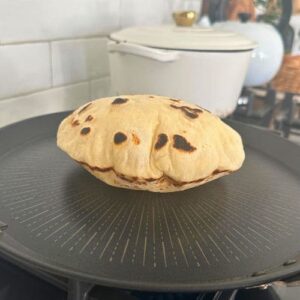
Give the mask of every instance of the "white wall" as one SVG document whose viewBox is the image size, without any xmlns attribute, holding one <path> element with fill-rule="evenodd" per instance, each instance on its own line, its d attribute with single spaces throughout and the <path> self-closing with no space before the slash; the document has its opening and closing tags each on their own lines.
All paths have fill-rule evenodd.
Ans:
<svg viewBox="0 0 300 300">
<path fill-rule="evenodd" d="M 106 41 L 108 33 L 126 26 L 158 24 L 163 23 L 167 9 L 167 0 L 20 0 L 0 0 L 0 127 L 19 120 L 34 116 L 63 110 L 72 109 L 89 100 L 109 95 L 109 67 L 106 49 Z"/>
<path fill-rule="evenodd" d="M 299 14 L 297 15 L 293 15 L 290 20 L 290 25 L 293 27 L 294 31 L 294 40 L 292 50 L 292 54 L 297 55 L 299 55 L 300 53 L 300 16 Z"/>
</svg>

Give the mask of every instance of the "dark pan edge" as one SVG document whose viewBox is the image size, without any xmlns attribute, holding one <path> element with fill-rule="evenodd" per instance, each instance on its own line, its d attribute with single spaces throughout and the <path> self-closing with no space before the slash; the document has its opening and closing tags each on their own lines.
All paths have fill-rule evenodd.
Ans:
<svg viewBox="0 0 300 300">
<path fill-rule="evenodd" d="M 71 112 L 69 111 L 66 112 L 62 112 L 49 114 L 27 119 L 8 125 L 4 127 L 0 128 L 0 139 L 4 139 L 10 142 L 2 143 L 0 149 L 0 155 L 4 154 L 15 147 L 20 145 L 20 141 L 24 140 L 24 136 L 22 130 L 19 130 L 20 127 L 27 126 L 31 128 L 30 134 L 27 134 L 26 139 L 27 143 L 28 139 L 42 137 L 48 132 L 54 132 L 50 129 L 52 126 L 53 128 L 53 123 L 57 122 L 57 125 Z M 31 124 L 35 125 L 37 122 L 40 126 L 31 126 Z M 43 122 L 39 122 L 40 119 Z M 50 128 L 49 127 L 48 125 L 51 125 Z"/>
<path fill-rule="evenodd" d="M 146 291 L 169 292 L 198 292 L 222 290 L 251 287 L 272 282 L 294 276 L 299 274 L 300 270 L 300 257 L 298 257 L 298 263 L 291 266 L 279 266 L 277 270 L 271 270 L 264 275 L 258 276 L 238 278 L 231 278 L 226 281 L 217 281 L 188 284 L 182 284 L 176 283 L 176 285 L 166 284 L 165 283 L 157 284 L 142 282 L 137 285 L 136 283 L 130 281 L 107 279 L 90 275 L 86 273 L 76 271 L 57 265 L 53 261 L 45 262 L 38 258 L 36 254 L 31 252 L 25 255 L 16 249 L 21 245 L 7 235 L 0 236 L 0 253 L 2 253 L 8 257 L 18 262 L 24 262 L 24 258 L 27 264 L 40 270 L 48 272 L 52 274 L 65 277 L 66 275 L 70 278 L 85 281 L 89 280 L 89 282 L 104 286 L 124 289 Z M 8 243 L 5 243 L 1 238 L 8 239 Z M 11 246 L 8 244 L 13 244 L 17 244 Z"/>
<path fill-rule="evenodd" d="M 278 135 L 271 132 L 267 129 L 231 120 L 225 120 L 226 123 L 239 132 L 242 137 L 247 134 L 247 143 L 245 144 L 250 144 L 250 147 L 254 148 L 273 158 L 282 163 L 290 169 L 292 169 L 296 174 L 300 175 L 300 146 Z M 273 149 L 270 153 L 269 149 Z"/>
</svg>

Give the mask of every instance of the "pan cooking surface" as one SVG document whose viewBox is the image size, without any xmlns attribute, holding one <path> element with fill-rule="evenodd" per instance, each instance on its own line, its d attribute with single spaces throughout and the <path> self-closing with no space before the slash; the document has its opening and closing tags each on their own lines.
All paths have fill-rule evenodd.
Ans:
<svg viewBox="0 0 300 300">
<path fill-rule="evenodd" d="M 250 278 L 253 273 L 282 265 L 287 260 L 299 254 L 300 244 L 300 191 L 299 176 L 283 164 L 250 146 L 246 147 L 246 160 L 241 170 L 233 174 L 194 189 L 176 193 L 162 194 L 113 188 L 94 178 L 56 147 L 55 134 L 58 122 L 63 118 L 63 113 L 38 119 L 8 128 L 12 132 L 17 129 L 22 132 L 13 150 L 2 152 L 0 158 L 0 220 L 8 225 L 8 229 L 0 237 L 0 248 L 8 249 L 9 237 L 22 247 L 21 254 L 55 272 L 72 274 L 104 284 L 144 289 L 148 287 L 169 290 L 209 287 L 211 282 L 225 284 L 243 278 Z M 8 140 L 13 138 L 8 134 L 3 137 Z"/>
</svg>

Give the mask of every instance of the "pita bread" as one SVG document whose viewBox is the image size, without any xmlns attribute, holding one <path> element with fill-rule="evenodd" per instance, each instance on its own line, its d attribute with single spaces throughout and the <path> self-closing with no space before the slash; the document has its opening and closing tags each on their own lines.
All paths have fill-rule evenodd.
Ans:
<svg viewBox="0 0 300 300">
<path fill-rule="evenodd" d="M 171 192 L 183 190 L 200 185 L 235 171 L 241 167 L 245 156 L 241 139 L 238 133 L 209 112 L 195 105 L 179 100 L 165 97 L 148 95 L 125 95 L 117 97 L 105 98 L 90 102 L 76 110 L 62 121 L 59 127 L 57 137 L 57 145 L 71 157 L 97 178 L 110 185 L 125 188 L 147 190 L 155 192 Z"/>
</svg>

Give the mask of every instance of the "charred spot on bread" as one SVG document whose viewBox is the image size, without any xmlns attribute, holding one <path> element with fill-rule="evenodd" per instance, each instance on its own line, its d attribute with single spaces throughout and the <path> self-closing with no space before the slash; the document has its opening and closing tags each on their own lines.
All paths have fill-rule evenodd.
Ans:
<svg viewBox="0 0 300 300">
<path fill-rule="evenodd" d="M 194 119 L 198 117 L 198 114 L 191 112 L 187 110 L 183 110 L 186 116 L 188 116 L 190 118 Z"/>
<path fill-rule="evenodd" d="M 218 174 L 225 173 L 230 173 L 233 171 L 227 170 L 223 170 L 217 169 L 209 176 L 203 178 L 199 178 L 191 181 L 180 181 L 176 180 L 169 176 L 165 174 L 158 178 L 140 178 L 136 176 L 129 176 L 122 173 L 117 172 L 113 167 L 106 167 L 92 166 L 85 162 L 81 161 L 77 161 L 78 163 L 91 170 L 105 173 L 108 172 L 114 172 L 115 176 L 119 179 L 123 180 L 129 183 L 134 183 L 140 185 L 141 185 L 153 182 L 156 184 L 165 182 L 176 187 L 180 187 L 189 184 L 205 182 L 206 181 L 211 177 Z M 120 181 L 114 180 L 115 183 L 118 183 Z"/>
<path fill-rule="evenodd" d="M 152 95 L 148 96 L 148 97 L 152 99 L 156 97 L 153 96 Z"/>
<path fill-rule="evenodd" d="M 166 145 L 168 141 L 168 136 L 164 133 L 162 133 L 158 135 L 157 140 L 154 147 L 157 151 L 158 150 L 165 146 Z"/>
<path fill-rule="evenodd" d="M 79 120 L 76 120 L 72 121 L 71 125 L 74 127 L 77 126 L 81 125 L 80 124 Z"/>
<path fill-rule="evenodd" d="M 92 115 L 88 115 L 85 120 L 85 122 L 89 122 L 89 121 L 93 120 L 93 116 Z"/>
<path fill-rule="evenodd" d="M 136 134 L 132 133 L 132 140 L 135 145 L 139 145 L 140 144 L 140 140 L 138 136 Z"/>
<path fill-rule="evenodd" d="M 193 108 L 186 106 L 177 106 L 173 104 L 170 105 L 170 106 L 175 109 L 179 109 L 180 110 L 188 117 L 194 119 L 198 117 L 199 113 L 201 113 L 203 112 L 202 109 Z"/>
<path fill-rule="evenodd" d="M 119 172 L 118 177 L 125 181 L 130 182 L 128 183 L 132 183 L 134 181 L 130 178 L 127 178 L 124 174 L 120 173 Z"/>
<path fill-rule="evenodd" d="M 177 103 L 181 101 L 180 100 L 171 98 L 169 98 L 170 101 L 177 102 Z"/>
<path fill-rule="evenodd" d="M 81 134 L 82 135 L 86 135 L 91 131 L 90 127 L 86 127 L 82 128 L 80 132 Z"/>
<path fill-rule="evenodd" d="M 145 181 L 150 182 L 156 181 L 158 179 L 156 178 L 146 178 Z"/>
<path fill-rule="evenodd" d="M 117 98 L 113 100 L 112 105 L 114 105 L 123 104 L 127 102 L 129 100 L 126 98 Z"/>
<path fill-rule="evenodd" d="M 127 136 L 123 133 L 121 132 L 117 132 L 114 136 L 114 142 L 117 146 L 118 145 L 126 141 L 127 140 Z"/>
<path fill-rule="evenodd" d="M 196 105 L 199 109 L 203 110 L 209 113 L 211 113 L 209 110 L 205 109 L 202 107 L 198 105 Z"/>
<path fill-rule="evenodd" d="M 217 169 L 213 171 L 212 175 L 216 175 L 222 173 L 227 173 L 231 171 L 227 170 L 223 170 Z"/>
<path fill-rule="evenodd" d="M 88 103 L 88 104 L 84 106 L 81 110 L 78 111 L 78 114 L 80 114 L 86 110 L 86 109 L 92 105 L 92 103 Z"/>
<path fill-rule="evenodd" d="M 112 171 L 114 169 L 111 167 L 102 168 L 97 166 L 92 166 L 87 163 L 82 161 L 77 161 L 76 159 L 76 162 L 88 168 L 93 171 L 106 172 Z"/>
<path fill-rule="evenodd" d="M 173 147 L 179 150 L 187 152 L 192 152 L 196 150 L 196 147 L 192 146 L 187 140 L 186 138 L 180 135 L 176 134 L 173 137 Z"/>
</svg>

